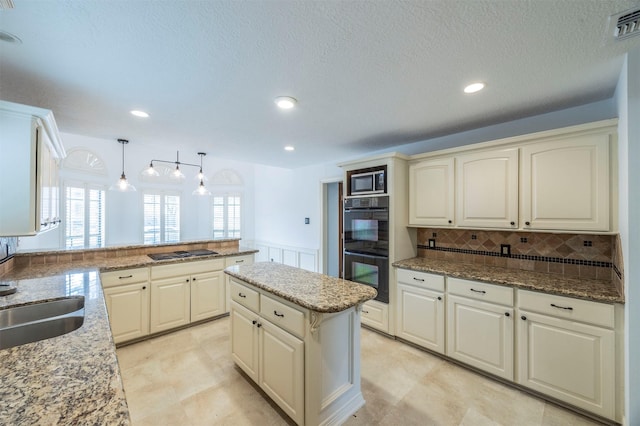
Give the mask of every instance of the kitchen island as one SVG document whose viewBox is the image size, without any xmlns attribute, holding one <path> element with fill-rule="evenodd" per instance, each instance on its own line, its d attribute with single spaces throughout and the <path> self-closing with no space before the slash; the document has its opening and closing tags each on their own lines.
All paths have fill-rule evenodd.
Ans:
<svg viewBox="0 0 640 426">
<path fill-rule="evenodd" d="M 280 264 L 264 262 L 251 265 L 229 267 L 224 271 L 231 276 L 231 349 L 234 362 L 288 415 L 299 425 L 327 425 L 343 423 L 364 404 L 360 384 L 360 314 L 362 303 L 375 297 L 377 293 L 372 287 Z"/>
</svg>

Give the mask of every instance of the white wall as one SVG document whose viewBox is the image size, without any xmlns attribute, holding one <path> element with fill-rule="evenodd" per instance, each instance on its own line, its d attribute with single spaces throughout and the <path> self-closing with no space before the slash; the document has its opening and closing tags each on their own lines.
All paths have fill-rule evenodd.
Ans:
<svg viewBox="0 0 640 426">
<path fill-rule="evenodd" d="M 640 225 L 637 220 L 640 216 L 640 170 L 637 165 L 640 154 L 640 48 L 628 53 L 620 78 L 615 97 L 619 114 L 619 150 L 618 154 L 619 172 L 619 225 L 622 249 L 624 257 L 625 317 L 625 370 L 626 374 L 625 389 L 625 424 L 633 425 L 640 424 L 640 402 L 637 397 L 640 393 L 640 369 L 636 368 L 640 357 L 640 336 L 634 328 L 640 323 L 640 286 L 636 285 L 640 282 L 640 266 L 638 262 L 640 255 Z"/>
</svg>

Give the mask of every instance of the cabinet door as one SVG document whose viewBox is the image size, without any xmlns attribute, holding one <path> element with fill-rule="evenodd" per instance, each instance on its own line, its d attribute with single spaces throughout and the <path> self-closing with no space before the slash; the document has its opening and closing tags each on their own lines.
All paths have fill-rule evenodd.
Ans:
<svg viewBox="0 0 640 426">
<path fill-rule="evenodd" d="M 518 149 L 514 148 L 463 155 L 456 157 L 456 225 L 466 227 L 511 228 L 518 228 Z"/>
<path fill-rule="evenodd" d="M 142 282 L 127 285 L 105 288 L 104 293 L 107 308 L 112 332 L 115 343 L 119 343 L 141 337 L 149 334 L 149 291 L 147 282 Z"/>
<path fill-rule="evenodd" d="M 231 302 L 231 310 L 230 314 L 231 322 L 231 353 L 235 363 L 255 382 L 258 383 L 258 351 L 259 347 L 258 342 L 258 337 L 259 329 L 257 326 L 259 316 L 245 308 L 235 302 Z"/>
<path fill-rule="evenodd" d="M 390 305 L 373 300 L 369 300 L 363 304 L 361 315 L 361 323 L 368 326 L 385 333 L 389 333 L 389 306 Z"/>
<path fill-rule="evenodd" d="M 43 128 L 38 128 L 38 161 L 39 165 L 37 170 L 39 183 L 40 227 L 40 231 L 45 231 L 49 229 L 53 219 L 51 215 L 51 164 L 52 158 L 47 136 Z"/>
<path fill-rule="evenodd" d="M 262 318 L 260 322 L 259 345 L 260 349 L 259 374 L 259 386 L 298 424 L 304 424 L 304 342 Z"/>
<path fill-rule="evenodd" d="M 520 310 L 518 324 L 518 346 L 517 351 L 519 368 L 517 382 L 530 388 L 607 418 L 614 419 L 615 403 L 615 339 L 613 330 L 588 325 L 576 322 L 528 312 Z"/>
<path fill-rule="evenodd" d="M 409 170 L 409 224 L 414 225 L 452 225 L 454 218 L 454 159 L 452 158 L 430 160 L 410 165 Z"/>
<path fill-rule="evenodd" d="M 513 380 L 514 374 L 513 358 L 514 353 L 513 310 L 512 308 L 451 295 L 447 295 L 447 355 L 455 359 L 503 378 Z"/>
<path fill-rule="evenodd" d="M 190 277 L 177 277 L 162 280 L 154 280 L 151 285 L 152 286 L 151 299 L 151 315 L 150 332 L 154 333 L 170 329 L 190 323 Z"/>
<path fill-rule="evenodd" d="M 445 350 L 445 338 L 444 297 L 442 293 L 424 289 L 404 284 L 398 283 L 398 301 L 399 305 L 397 331 L 397 336 L 431 350 L 444 354 Z"/>
<path fill-rule="evenodd" d="M 522 215 L 525 229 L 546 229 L 608 231 L 610 202 L 609 193 L 609 149 L 610 133 L 605 133 L 551 141 L 524 146 L 522 150 L 522 187 L 521 191 Z"/>
<path fill-rule="evenodd" d="M 224 292 L 225 288 L 224 281 L 224 273 L 221 271 L 211 273 L 195 274 L 191 276 L 191 291 L 190 295 L 191 299 L 191 313 L 190 318 L 191 322 L 197 321 L 223 314 L 225 306 L 224 304 L 225 297 Z"/>
</svg>

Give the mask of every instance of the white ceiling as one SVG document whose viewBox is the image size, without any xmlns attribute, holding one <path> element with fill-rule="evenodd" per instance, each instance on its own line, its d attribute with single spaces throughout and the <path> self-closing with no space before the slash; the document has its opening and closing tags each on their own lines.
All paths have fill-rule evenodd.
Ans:
<svg viewBox="0 0 640 426">
<path fill-rule="evenodd" d="M 170 1 L 14 0 L 15 8 L 0 11 L 0 29 L 20 37 L 22 44 L 0 43 L 0 99 L 53 109 L 60 131 L 108 139 L 127 138 L 133 143 L 181 148 L 186 162 L 190 150 L 226 158 L 290 168 L 339 160 L 390 147 L 612 97 L 626 51 L 640 45 L 640 36 L 615 42 L 608 32 L 608 16 L 640 5 L 638 1 L 610 0 L 577 0 L 299 1 Z M 277 110 L 272 100 L 281 94 L 298 98 L 298 107 L 290 111 Z M 487 89 L 475 95 L 462 94 L 463 85 L 476 80 L 486 81 Z M 129 109 L 143 109 L 152 115 L 145 120 L 130 116 Z M 294 153 L 283 152 L 284 145 L 295 145 Z"/>
</svg>

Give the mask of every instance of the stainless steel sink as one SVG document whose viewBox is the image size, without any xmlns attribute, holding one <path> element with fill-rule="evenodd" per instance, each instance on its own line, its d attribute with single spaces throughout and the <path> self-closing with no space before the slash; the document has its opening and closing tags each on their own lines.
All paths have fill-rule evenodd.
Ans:
<svg viewBox="0 0 640 426">
<path fill-rule="evenodd" d="M 62 299 L 0 310 L 0 350 L 63 335 L 81 327 L 84 321 L 84 296 Z"/>
</svg>

